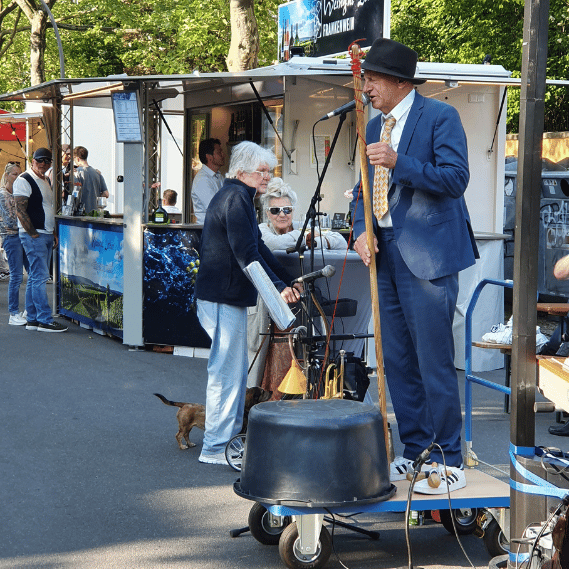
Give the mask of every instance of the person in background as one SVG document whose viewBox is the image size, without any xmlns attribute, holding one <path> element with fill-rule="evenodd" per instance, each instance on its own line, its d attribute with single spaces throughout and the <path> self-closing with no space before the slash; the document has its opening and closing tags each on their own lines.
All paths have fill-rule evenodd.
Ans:
<svg viewBox="0 0 569 569">
<path fill-rule="evenodd" d="M 54 193 L 45 174 L 53 161 L 50 149 L 38 148 L 33 155 L 31 166 L 13 182 L 13 190 L 20 238 L 29 263 L 29 270 L 26 291 L 26 305 L 27 319 L 26 330 L 35 330 L 43 332 L 65 332 L 67 327 L 53 320 L 52 313 L 47 297 L 46 284 L 50 278 L 49 268 L 53 246 L 57 246 L 57 239 L 55 232 Z"/>
<path fill-rule="evenodd" d="M 287 303 L 296 302 L 300 296 L 297 290 L 285 285 L 292 280 L 263 242 L 256 218 L 254 203 L 255 196 L 264 194 L 273 169 L 278 163 L 273 153 L 251 142 L 238 143 L 233 149 L 227 178 L 221 190 L 212 198 L 206 214 L 201 243 L 199 271 L 196 278 L 195 291 L 199 321 L 212 340 L 208 369 L 205 430 L 199 462 L 213 464 L 227 464 L 224 451 L 228 441 L 241 431 L 248 369 L 247 346 L 247 307 L 254 306 L 257 299 L 257 291 L 242 269 L 257 260 Z"/>
<path fill-rule="evenodd" d="M 72 165 L 71 156 L 71 146 L 65 143 L 61 145 L 62 169 L 63 186 L 62 189 L 62 203 L 64 206 L 67 202 L 67 197 L 72 193 L 70 187 L 70 173 Z M 46 176 L 53 188 L 54 181 L 53 176 L 53 168 L 50 168 L 46 174 Z"/>
<path fill-rule="evenodd" d="M 569 356 L 569 314 L 563 318 L 563 322 L 557 326 L 547 343 L 542 346 L 538 353 L 541 355 L 546 355 L 551 356 L 556 355 L 565 357 Z M 559 280 L 565 280 L 569 279 L 569 255 L 566 255 L 557 261 L 554 267 L 553 272 L 554 277 Z M 562 436 L 569 436 L 569 420 L 560 426 L 558 425 L 548 427 L 548 432 L 553 435 Z"/>
<path fill-rule="evenodd" d="M 418 481 L 414 488 L 417 493 L 441 494 L 456 490 L 466 486 L 461 445 L 462 417 L 457 375 L 454 363 L 453 321 L 458 293 L 458 272 L 475 263 L 478 253 L 463 195 L 469 182 L 468 150 L 466 137 L 458 111 L 446 103 L 420 95 L 413 87 L 425 81 L 414 78 L 418 56 L 415 51 L 393 40 L 381 38 L 374 42 L 362 64 L 364 75 L 363 91 L 370 97 L 373 108 L 382 112 L 367 124 L 366 134 L 369 181 L 373 188 L 374 252 L 368 249 L 362 198 L 354 213 L 353 234 L 356 239 L 354 247 L 366 266 L 370 266 L 372 254 L 376 256 L 379 301 L 385 372 L 404 453 L 390 464 L 391 480 L 402 480 L 413 471 L 413 461 L 434 442 L 430 457 L 438 466 L 428 466 L 429 476 L 438 474 L 441 484 L 432 488 L 430 478 Z M 354 189 L 354 204 L 360 195 L 359 183 Z M 443 468 L 443 451 L 447 469 Z"/>
<path fill-rule="evenodd" d="M 295 229 L 293 221 L 293 215 L 297 201 L 297 194 L 279 177 L 271 179 L 267 187 L 267 192 L 261 196 L 260 201 L 263 214 L 266 221 L 259 226 L 263 240 L 270 250 L 284 250 L 295 245 L 300 235 L 300 229 Z M 315 233 L 316 240 L 315 249 L 323 248 L 337 250 L 347 250 L 347 243 L 344 237 L 339 233 L 331 231 L 324 233 L 320 237 L 320 233 L 317 229 Z M 309 229 L 305 233 L 305 243 L 308 248 L 311 242 L 311 233 Z"/>
<path fill-rule="evenodd" d="M 77 168 L 75 175 L 75 180 L 81 184 L 81 189 L 80 200 L 85 206 L 85 211 L 86 215 L 90 215 L 93 211 L 97 209 L 97 197 L 109 197 L 109 193 L 104 179 L 98 170 L 90 166 L 87 161 L 88 151 L 85 147 L 77 146 L 73 151 L 74 164 Z"/>
<path fill-rule="evenodd" d="M 181 210 L 176 206 L 177 200 L 177 192 L 171 189 L 168 189 L 164 191 L 162 198 L 162 204 L 165 211 L 170 214 L 181 214 Z"/>
<path fill-rule="evenodd" d="M 7 256 L 10 273 L 8 291 L 9 324 L 19 326 L 26 325 L 27 321 L 19 311 L 19 289 L 23 279 L 23 267 L 28 271 L 29 267 L 18 232 L 18 224 L 13 193 L 13 183 L 22 172 L 19 163 L 12 162 L 7 164 L 5 171 L 0 182 L 0 237 Z"/>
<path fill-rule="evenodd" d="M 219 170 L 225 165 L 225 158 L 219 139 L 209 138 L 200 142 L 199 147 L 199 157 L 203 167 L 196 174 L 193 180 L 191 194 L 194 213 L 197 223 L 203 224 L 208 206 L 214 195 L 219 191 L 223 184 L 224 179 Z"/>
<path fill-rule="evenodd" d="M 284 250 L 295 245 L 300 235 L 300 229 L 294 229 L 293 216 L 297 201 L 297 194 L 280 177 L 275 177 L 267 184 L 267 192 L 260 197 L 261 208 L 263 217 L 266 221 L 259 225 L 263 241 L 271 251 Z M 259 385 L 272 391 L 272 399 L 279 399 L 282 394 L 275 388 L 274 383 L 280 384 L 281 376 L 279 366 L 270 371 L 271 385 L 265 385 L 268 376 L 265 371 L 265 365 L 270 343 L 265 335 L 269 329 L 270 321 L 268 311 L 262 299 L 258 298 L 257 305 L 248 309 L 248 356 L 251 367 L 248 379 L 248 388 Z M 321 248 L 346 251 L 347 243 L 344 237 L 336 232 L 325 232 L 322 236 L 316 231 L 315 249 Z M 306 246 L 310 248 L 311 234 L 308 229 L 303 240 Z M 282 364 L 288 369 L 290 361 Z"/>
</svg>

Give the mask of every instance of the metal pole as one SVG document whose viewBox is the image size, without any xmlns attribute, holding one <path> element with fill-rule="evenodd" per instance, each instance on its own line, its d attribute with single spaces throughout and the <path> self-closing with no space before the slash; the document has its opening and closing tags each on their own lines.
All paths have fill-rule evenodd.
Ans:
<svg viewBox="0 0 569 569">
<path fill-rule="evenodd" d="M 524 18 L 520 121 L 520 141 L 518 159 L 514 264 L 513 310 L 514 318 L 512 354 L 512 405 L 510 439 L 516 451 L 516 459 L 528 469 L 532 468 L 535 443 L 535 419 L 534 410 L 536 379 L 536 313 L 538 262 L 539 214 L 541 187 L 541 153 L 544 118 L 544 103 L 546 80 L 547 47 L 549 0 L 526 0 Z M 530 522 L 542 521 L 545 499 L 533 497 L 511 488 L 511 530 L 510 539 L 522 537 L 524 529 Z M 510 552 L 509 567 L 517 567 L 530 549 L 522 545 L 518 559 L 516 547 Z M 513 481 L 521 481 L 512 463 L 509 473 Z"/>
<path fill-rule="evenodd" d="M 65 78 L 65 68 L 63 51 L 62 44 L 58 28 L 53 15 L 51 11 L 47 5 L 44 0 L 39 0 L 44 10 L 48 16 L 50 20 L 53 27 L 57 42 L 58 46 L 60 67 L 60 78 L 63 79 Z"/>
</svg>

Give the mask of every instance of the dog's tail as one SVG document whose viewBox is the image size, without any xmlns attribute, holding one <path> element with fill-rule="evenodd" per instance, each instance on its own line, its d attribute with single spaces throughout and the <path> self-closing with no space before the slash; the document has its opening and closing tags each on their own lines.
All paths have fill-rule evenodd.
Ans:
<svg viewBox="0 0 569 569">
<path fill-rule="evenodd" d="M 154 393 L 154 395 L 160 399 L 165 405 L 178 407 L 181 408 L 185 405 L 187 404 L 182 402 L 177 402 L 171 401 L 167 399 L 162 395 L 158 393 Z"/>
</svg>

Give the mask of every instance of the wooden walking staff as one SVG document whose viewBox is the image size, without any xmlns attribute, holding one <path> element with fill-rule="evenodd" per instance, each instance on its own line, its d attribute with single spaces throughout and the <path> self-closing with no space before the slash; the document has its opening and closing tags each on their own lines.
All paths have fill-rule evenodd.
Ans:
<svg viewBox="0 0 569 569">
<path fill-rule="evenodd" d="M 369 267 L 372 310 L 374 325 L 374 335 L 378 385 L 380 409 L 383 419 L 383 424 L 388 463 L 392 455 L 391 440 L 387 418 L 385 379 L 381 333 L 377 278 L 373 223 L 373 206 L 369 183 L 366 149 L 364 117 L 364 106 L 362 98 L 361 59 L 362 52 L 358 44 L 354 42 L 350 46 L 356 105 L 357 131 L 360 158 L 361 184 L 363 196 L 367 245 L 371 253 L 371 261 Z"/>
</svg>

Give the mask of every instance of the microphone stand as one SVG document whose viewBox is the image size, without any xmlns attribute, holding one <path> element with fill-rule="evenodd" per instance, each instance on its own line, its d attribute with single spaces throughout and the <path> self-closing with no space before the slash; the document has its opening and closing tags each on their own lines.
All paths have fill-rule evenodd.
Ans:
<svg viewBox="0 0 569 569">
<path fill-rule="evenodd" d="M 316 219 L 318 215 L 323 215 L 317 211 L 317 204 L 322 200 L 321 193 L 321 187 L 323 182 L 343 124 L 346 118 L 347 110 L 339 114 L 339 121 L 327 156 L 321 173 L 319 177 L 317 186 L 310 203 L 303 226 L 295 246 L 287 249 L 286 253 L 300 252 L 303 245 L 304 237 L 309 221 L 310 223 L 311 238 L 310 247 L 310 272 L 314 272 L 315 235 Z M 308 291 L 306 304 L 308 317 L 307 327 L 307 335 L 305 341 L 308 347 L 308 371 L 309 369 L 308 385 L 311 386 L 310 370 L 312 367 L 314 356 L 316 349 L 313 345 L 312 315 L 313 307 L 312 294 L 314 291 L 314 282 L 308 283 Z M 323 359 L 322 366 L 324 367 L 326 363 Z M 316 154 L 316 147 L 314 151 Z"/>
</svg>

